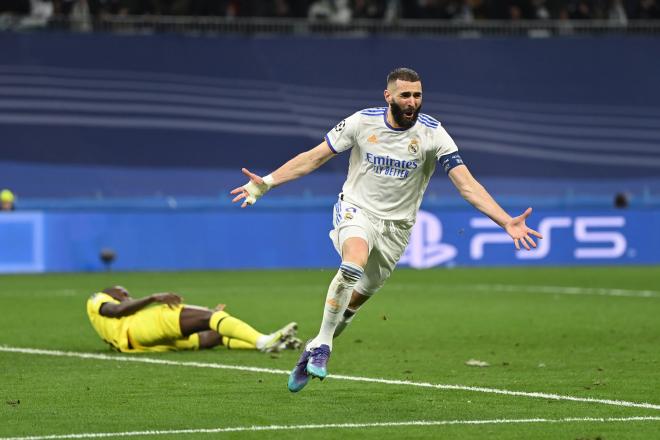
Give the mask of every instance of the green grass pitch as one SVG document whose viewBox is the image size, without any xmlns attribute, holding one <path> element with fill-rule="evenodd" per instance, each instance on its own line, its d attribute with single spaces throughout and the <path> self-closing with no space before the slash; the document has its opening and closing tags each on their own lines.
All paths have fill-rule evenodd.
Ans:
<svg viewBox="0 0 660 440">
<path fill-rule="evenodd" d="M 299 322 L 301 338 L 313 337 L 319 326 L 325 293 L 334 270 L 234 272 L 149 273 L 0 276 L 0 346 L 101 354 L 110 359 L 90 359 L 0 351 L 0 438 L 84 434 L 138 431 L 164 431 L 130 438 L 353 439 L 411 438 L 418 439 L 660 439 L 660 267 L 609 267 L 597 268 L 397 270 L 385 288 L 366 305 L 346 332 L 337 340 L 329 366 L 330 374 L 406 381 L 399 384 L 354 381 L 332 376 L 322 382 L 315 380 L 297 395 L 287 391 L 285 373 L 193 367 L 191 362 L 290 370 L 299 356 L 295 351 L 274 355 L 219 349 L 211 351 L 132 355 L 136 358 L 175 361 L 171 364 L 120 361 L 95 335 L 85 316 L 85 301 L 91 293 L 112 284 L 124 284 L 136 297 L 158 291 L 179 291 L 188 303 L 209 306 L 226 302 L 228 311 L 266 333 L 292 320 Z M 289 425 L 281 430 L 258 431 L 165 433 L 172 430 L 242 428 L 273 425 Z M 419 383 L 520 391 L 522 395 L 496 394 L 482 390 L 418 387 Z M 425 426 L 372 426 L 414 421 L 457 423 Z M 589 402 L 583 398 L 651 404 L 643 406 Z M 576 397 L 578 401 L 530 396 L 534 392 Z M 306 425 L 352 423 L 360 426 L 302 428 Z M 471 421 L 496 419 L 515 423 L 465 424 Z M 470 358 L 490 363 L 484 368 L 465 365 Z M 584 418 L 625 420 L 596 421 Z"/>
</svg>

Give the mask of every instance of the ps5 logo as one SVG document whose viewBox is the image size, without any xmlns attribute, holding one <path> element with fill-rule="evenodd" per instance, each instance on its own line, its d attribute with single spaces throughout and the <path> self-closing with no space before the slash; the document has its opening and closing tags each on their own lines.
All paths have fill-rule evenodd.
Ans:
<svg viewBox="0 0 660 440">
<path fill-rule="evenodd" d="M 627 249 L 627 242 L 625 236 L 620 232 L 611 229 L 625 227 L 625 218 L 620 216 L 608 216 L 572 217 L 559 216 L 542 218 L 538 226 L 539 232 L 544 236 L 544 240 L 538 240 L 538 247 L 528 252 L 516 252 L 516 258 L 524 260 L 536 260 L 546 258 L 551 251 L 553 230 L 571 228 L 577 245 L 573 251 L 574 259 L 614 259 L 622 257 Z M 474 260 L 483 259 L 486 245 L 492 244 L 511 243 L 511 238 L 498 227 L 492 220 L 485 218 L 472 218 L 470 222 L 472 228 L 480 230 L 492 228 L 493 232 L 479 232 L 474 235 L 470 243 L 470 257 Z M 591 246 L 581 246 L 587 243 Z"/>
<path fill-rule="evenodd" d="M 452 261 L 457 256 L 457 249 L 452 245 L 441 243 L 443 232 L 442 224 L 438 218 L 432 214 L 424 211 L 419 211 L 416 222 L 412 230 L 409 244 L 403 256 L 400 261 L 401 264 L 407 264 L 414 268 L 422 269 L 428 268 Z"/>
<path fill-rule="evenodd" d="M 473 233 L 469 242 L 469 261 L 483 260 L 488 252 L 493 250 L 493 245 L 501 245 L 501 249 L 508 249 L 507 254 L 524 261 L 536 261 L 548 258 L 552 254 L 553 244 L 559 247 L 554 254 L 562 255 L 568 250 L 572 253 L 572 257 L 577 260 L 592 259 L 617 259 L 625 256 L 628 249 L 628 243 L 622 229 L 626 224 L 626 218 L 622 216 L 549 216 L 542 219 L 535 228 L 544 236 L 544 240 L 537 240 L 538 247 L 530 251 L 512 252 L 512 238 L 489 218 L 477 217 L 469 219 Z M 400 262 L 420 269 L 451 263 L 457 259 L 458 251 L 454 245 L 441 242 L 443 237 L 443 225 L 437 217 L 429 212 L 419 211 L 416 224 L 413 228 L 408 246 Z M 561 244 L 557 243 L 557 232 L 561 232 Z M 568 232 L 573 238 L 567 240 Z M 460 260 L 467 260 L 464 255 Z"/>
</svg>

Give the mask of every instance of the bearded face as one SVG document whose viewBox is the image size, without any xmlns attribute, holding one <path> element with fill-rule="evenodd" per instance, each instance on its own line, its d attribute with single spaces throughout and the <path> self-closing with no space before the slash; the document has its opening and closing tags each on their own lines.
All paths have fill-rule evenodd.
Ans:
<svg viewBox="0 0 660 440">
<path fill-rule="evenodd" d="M 390 105 L 392 112 L 392 116 L 397 125 L 403 128 L 409 128 L 413 126 L 416 122 L 419 114 L 421 110 L 421 104 L 416 108 L 412 105 L 400 106 L 394 99 Z"/>
<path fill-rule="evenodd" d="M 389 113 L 392 119 L 391 122 L 397 127 L 407 129 L 413 126 L 416 122 L 422 107 L 422 90 L 420 81 L 406 81 L 398 79 L 388 84 L 388 88 L 384 92 L 384 97 L 390 108 Z"/>
</svg>

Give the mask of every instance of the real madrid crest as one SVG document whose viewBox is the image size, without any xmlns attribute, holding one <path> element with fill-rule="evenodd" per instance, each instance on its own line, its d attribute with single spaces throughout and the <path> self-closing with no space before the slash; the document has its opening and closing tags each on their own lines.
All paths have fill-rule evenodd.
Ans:
<svg viewBox="0 0 660 440">
<path fill-rule="evenodd" d="M 349 220 L 353 219 L 353 215 L 349 212 L 346 212 L 344 216 L 344 219 Z"/>
<path fill-rule="evenodd" d="M 412 139 L 408 147 L 408 149 L 409 153 L 413 154 L 417 154 L 419 150 L 418 140 L 416 139 Z"/>
</svg>

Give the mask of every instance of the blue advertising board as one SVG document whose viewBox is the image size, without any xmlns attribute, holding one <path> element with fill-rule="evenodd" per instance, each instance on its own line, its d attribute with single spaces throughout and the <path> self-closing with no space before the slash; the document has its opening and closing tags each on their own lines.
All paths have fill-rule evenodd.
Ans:
<svg viewBox="0 0 660 440">
<path fill-rule="evenodd" d="M 484 266 L 545 265 L 649 264 L 658 263 L 660 259 L 660 211 L 546 211 L 535 211 L 528 221 L 528 225 L 543 234 L 544 240 L 538 240 L 538 247 L 531 251 L 514 252 L 511 238 L 491 220 L 476 213 L 464 212 L 445 213 L 424 211 L 420 212 L 407 250 L 401 263 L 418 268 L 424 268 L 443 265 Z"/>
<path fill-rule="evenodd" d="M 40 213 L 9 213 L 0 215 L 0 273 L 41 272 L 46 270 L 44 262 L 44 215 Z"/>
<path fill-rule="evenodd" d="M 328 238 L 331 221 L 331 210 L 313 208 L 294 210 L 256 208 L 247 210 L 235 209 L 175 211 L 95 212 L 16 212 L 0 215 L 0 273 L 94 271 L 106 269 L 99 257 L 101 249 L 109 248 L 117 252 L 113 270 L 165 270 L 315 268 L 336 266 L 340 260 Z M 660 260 L 660 212 L 649 210 L 555 211 L 537 209 L 527 223 L 539 231 L 545 236 L 536 250 L 516 252 L 509 237 L 489 219 L 472 210 L 443 211 L 430 209 L 420 211 L 409 245 L 400 264 L 421 269 L 440 266 L 513 266 L 548 265 L 657 264 Z"/>
</svg>

